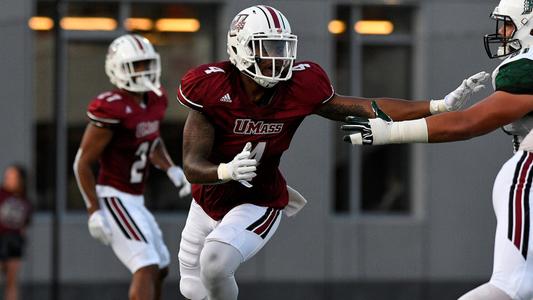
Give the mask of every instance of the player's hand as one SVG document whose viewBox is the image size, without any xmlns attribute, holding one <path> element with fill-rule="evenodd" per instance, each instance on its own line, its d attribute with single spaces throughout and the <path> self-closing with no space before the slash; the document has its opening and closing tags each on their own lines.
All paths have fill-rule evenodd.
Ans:
<svg viewBox="0 0 533 300">
<path fill-rule="evenodd" d="M 191 186 L 187 179 L 186 178 L 182 168 L 181 168 L 177 166 L 171 166 L 171 167 L 167 169 L 167 174 L 173 183 L 179 190 L 179 195 L 180 197 L 184 197 L 190 194 L 191 192 Z"/>
<path fill-rule="evenodd" d="M 359 117 L 351 116 L 346 117 L 345 124 L 341 126 L 342 130 L 351 134 L 344 136 L 344 141 L 357 145 L 374 145 L 385 144 L 390 138 L 391 132 L 390 125 L 393 123 L 391 118 L 378 107 L 377 103 L 373 100 L 372 104 L 372 108 L 376 116 L 376 118 L 371 119 Z"/>
<path fill-rule="evenodd" d="M 240 181 L 244 186 L 251 187 L 250 181 L 257 175 L 255 172 L 256 171 L 257 161 L 250 158 L 251 143 L 249 141 L 240 153 L 236 155 L 232 161 L 228 163 L 221 163 L 217 169 L 218 177 L 219 179 L 224 181 L 233 180 Z"/>
<path fill-rule="evenodd" d="M 476 93 L 485 87 L 485 85 L 481 84 L 492 76 L 488 73 L 483 71 L 478 73 L 471 76 L 463 81 L 460 86 L 450 93 L 446 95 L 444 99 L 440 100 L 432 100 L 431 106 L 432 106 L 431 112 L 434 114 L 436 113 L 454 111 L 461 109 L 470 98 L 472 94 Z"/>
<path fill-rule="evenodd" d="M 97 210 L 91 214 L 88 221 L 88 228 L 90 233 L 92 237 L 100 241 L 105 245 L 109 245 L 111 242 L 112 232 L 106 220 L 102 210 Z"/>
</svg>

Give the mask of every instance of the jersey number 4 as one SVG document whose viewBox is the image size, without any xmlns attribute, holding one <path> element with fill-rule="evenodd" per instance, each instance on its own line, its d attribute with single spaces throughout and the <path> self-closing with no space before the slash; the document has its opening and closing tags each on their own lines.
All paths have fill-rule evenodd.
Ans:
<svg viewBox="0 0 533 300">
<path fill-rule="evenodd" d="M 249 158 L 252 159 L 254 159 L 259 163 L 264 153 L 266 146 L 266 142 L 260 142 L 251 150 Z"/>
</svg>

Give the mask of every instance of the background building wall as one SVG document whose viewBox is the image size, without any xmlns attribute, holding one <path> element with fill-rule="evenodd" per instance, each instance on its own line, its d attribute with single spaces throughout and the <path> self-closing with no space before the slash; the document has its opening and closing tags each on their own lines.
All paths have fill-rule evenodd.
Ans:
<svg viewBox="0 0 533 300">
<path fill-rule="evenodd" d="M 461 281 L 469 283 L 488 280 L 492 267 L 492 252 L 495 223 L 491 199 L 492 183 L 501 165 L 512 153 L 511 140 L 500 131 L 466 142 L 435 145 L 416 145 L 413 155 L 416 212 L 407 217 L 336 215 L 332 212 L 334 135 L 339 125 L 312 115 L 302 124 L 282 162 L 282 169 L 289 183 L 306 197 L 309 204 L 297 217 L 283 220 L 276 234 L 263 250 L 238 270 L 237 277 L 244 282 L 270 281 L 317 282 Z M 498 1 L 409 1 L 417 6 L 416 15 L 414 75 L 412 82 L 415 99 L 441 98 L 468 76 L 481 70 L 492 71 L 498 62 L 487 59 L 482 42 L 483 34 L 492 32 L 494 26 L 487 17 Z M 14 71 L 0 73 L 0 83 L 5 97 L 0 102 L 0 137 L 5 142 L 0 149 L 0 168 L 15 159 L 33 165 L 32 104 L 32 34 L 25 24 L 33 9 L 33 1 L 0 1 L 0 34 L 9 40 L 0 47 L 3 69 Z M 89 238 L 85 213 L 67 213 L 62 226 L 61 279 L 64 283 L 80 283 L 127 282 L 130 275 L 108 249 Z M 285 13 L 299 38 L 298 59 L 317 61 L 329 73 L 333 72 L 331 38 L 326 24 L 334 15 L 335 1 L 300 1 L 264 1 Z M 50 234 L 51 215 L 39 212 L 29 233 L 29 241 L 22 279 L 27 283 L 46 283 L 50 277 Z M 186 218 L 186 213 L 157 213 L 157 217 L 172 255 L 170 281 L 177 282 L 177 252 L 180 234 Z M 225 42 L 226 28 L 236 12 L 257 2 L 227 0 L 221 5 L 217 57 L 222 60 L 226 58 Z M 342 4 L 381 3 L 383 1 L 347 1 Z M 491 91 L 489 87 L 474 99 L 480 99 Z"/>
<path fill-rule="evenodd" d="M 2 170 L 10 163 L 14 161 L 32 164 L 33 150 L 32 116 L 33 112 L 32 65 L 32 33 L 26 24 L 32 13 L 33 1 L 23 1 L 9 0 L 0 2 L 0 32 L 3 40 L 0 49 L 0 61 L 3 70 L 0 74 L 0 79 L 2 90 L 2 96 L 0 100 L 0 118 L 1 122 L 0 139 L 2 143 L 0 150 L 0 166 Z"/>
</svg>

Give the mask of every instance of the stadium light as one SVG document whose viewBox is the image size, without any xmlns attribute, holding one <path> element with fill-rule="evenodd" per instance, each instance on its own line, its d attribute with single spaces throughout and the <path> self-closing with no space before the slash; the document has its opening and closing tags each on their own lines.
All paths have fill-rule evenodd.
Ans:
<svg viewBox="0 0 533 300">
<path fill-rule="evenodd" d="M 338 20 L 331 20 L 328 24 L 328 31 L 333 34 L 341 34 L 345 32 L 346 30 L 346 24 L 344 21 Z"/>
<path fill-rule="evenodd" d="M 45 31 L 53 29 L 54 23 L 52 19 L 52 18 L 47 17 L 43 17 L 35 16 L 30 18 L 28 22 L 28 26 L 33 30 L 40 31 Z"/>
<path fill-rule="evenodd" d="M 150 31 L 153 27 L 154 25 L 152 20 L 147 18 L 127 18 L 124 22 L 124 27 L 129 31 L 139 30 L 142 31 Z"/>
<path fill-rule="evenodd" d="M 379 20 L 362 20 L 357 22 L 354 26 L 354 30 L 359 34 L 364 35 L 387 35 L 391 34 L 394 30 L 394 26 L 391 21 Z"/>
<path fill-rule="evenodd" d="M 167 32 L 197 32 L 200 28 L 200 24 L 199 20 L 192 18 L 163 18 L 156 21 L 155 26 L 158 31 Z"/>
<path fill-rule="evenodd" d="M 61 27 L 66 30 L 71 30 L 94 31 L 114 31 L 117 27 L 117 22 L 114 18 L 96 17 L 65 17 L 61 19 Z"/>
<path fill-rule="evenodd" d="M 100 17 L 63 17 L 60 23 L 62 29 L 67 30 L 90 31 L 111 31 L 116 30 L 118 25 L 116 20 L 112 18 Z M 163 32 L 196 32 L 200 29 L 201 25 L 199 20 L 194 18 L 163 18 L 155 21 L 155 30 Z M 127 18 L 124 22 L 124 28 L 129 31 L 151 31 L 154 27 L 154 21 L 148 18 Z M 53 19 L 46 17 L 34 16 L 29 19 L 28 26 L 33 30 L 45 31 L 53 29 L 54 24 Z"/>
</svg>

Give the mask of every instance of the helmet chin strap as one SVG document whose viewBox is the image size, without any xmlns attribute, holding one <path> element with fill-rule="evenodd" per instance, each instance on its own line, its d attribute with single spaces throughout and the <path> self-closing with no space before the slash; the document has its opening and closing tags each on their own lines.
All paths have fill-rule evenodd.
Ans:
<svg viewBox="0 0 533 300">
<path fill-rule="evenodd" d="M 139 81 L 147 87 L 152 91 L 158 96 L 162 96 L 162 94 L 161 90 L 154 85 L 146 76 L 141 76 L 141 77 L 137 79 Z"/>
<path fill-rule="evenodd" d="M 257 78 L 253 78 L 255 82 L 264 87 L 265 88 L 270 88 L 276 85 L 279 82 L 270 81 L 264 80 L 266 79 L 259 78 L 255 77 Z"/>
</svg>

